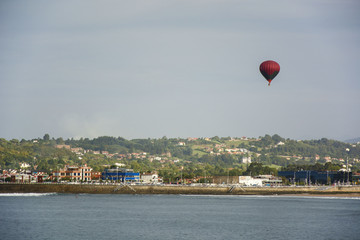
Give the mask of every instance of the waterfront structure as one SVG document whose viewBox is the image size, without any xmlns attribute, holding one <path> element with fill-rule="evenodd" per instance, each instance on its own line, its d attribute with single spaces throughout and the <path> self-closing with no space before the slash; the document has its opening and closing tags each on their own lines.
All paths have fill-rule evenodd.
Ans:
<svg viewBox="0 0 360 240">
<path fill-rule="evenodd" d="M 263 186 L 263 183 L 264 179 L 258 178 L 254 178 L 250 176 L 239 176 L 239 184 L 245 186 Z"/>
<path fill-rule="evenodd" d="M 161 182 L 161 178 L 160 180 L 159 177 L 157 173 L 148 173 L 146 174 L 141 174 L 140 178 L 140 182 L 150 184 L 155 184 Z"/>
<path fill-rule="evenodd" d="M 13 182 L 28 183 L 35 182 L 37 178 L 36 177 L 31 175 L 32 174 L 22 173 L 16 173 L 18 174 L 11 175 L 11 182 Z"/>
<path fill-rule="evenodd" d="M 352 178 L 353 181 L 352 182 L 356 184 L 360 184 L 360 173 L 353 173 Z"/>
<path fill-rule="evenodd" d="M 316 171 L 305 170 L 301 171 L 279 171 L 277 176 L 286 178 L 289 182 L 294 183 L 315 184 L 343 184 L 352 182 L 352 172 L 348 171 Z"/>
<path fill-rule="evenodd" d="M 0 182 L 4 182 L 23 183 L 29 183 L 42 182 L 48 178 L 48 175 L 44 172 L 39 171 L 23 170 L 19 171 L 15 170 L 8 169 L 10 170 L 4 170 L 0 172 Z"/>
<path fill-rule="evenodd" d="M 255 177 L 249 176 L 214 176 L 213 179 L 213 183 L 218 184 L 239 184 L 245 186 L 254 186 L 275 185 L 280 185 L 282 184 L 282 180 L 278 178 L 271 175 L 260 175 Z"/>
<path fill-rule="evenodd" d="M 254 177 L 256 179 L 260 179 L 262 181 L 262 185 L 260 186 L 278 186 L 283 184 L 283 182 L 281 178 L 271 175 L 259 175 Z"/>
<path fill-rule="evenodd" d="M 52 176 L 52 180 L 56 180 L 58 181 L 62 180 L 79 181 L 91 181 L 92 179 L 92 168 L 87 166 L 87 164 L 84 165 L 79 167 L 77 166 L 71 166 L 67 165 L 62 169 L 54 171 L 53 172 Z"/>
<path fill-rule="evenodd" d="M 218 184 L 238 184 L 239 182 L 239 176 L 213 176 L 213 183 Z"/>
<path fill-rule="evenodd" d="M 132 170 L 134 169 L 118 168 L 115 168 L 111 169 L 105 169 L 103 173 L 102 171 L 102 180 L 108 180 L 120 182 L 124 183 L 129 182 L 139 182 L 140 180 L 140 173 L 136 173 Z"/>
<path fill-rule="evenodd" d="M 100 180 L 102 175 L 102 172 L 91 172 L 91 179 L 94 180 Z"/>
<path fill-rule="evenodd" d="M 4 182 L 9 181 L 15 183 L 33 183 L 37 182 L 40 183 L 44 181 L 48 176 L 43 172 L 21 172 L 23 173 L 1 174 L 0 177 L 0 182 Z"/>
</svg>

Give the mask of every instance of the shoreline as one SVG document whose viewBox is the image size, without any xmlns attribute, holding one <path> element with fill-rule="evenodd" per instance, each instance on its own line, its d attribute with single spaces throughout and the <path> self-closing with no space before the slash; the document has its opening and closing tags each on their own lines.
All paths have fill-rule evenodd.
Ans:
<svg viewBox="0 0 360 240">
<path fill-rule="evenodd" d="M 276 195 L 299 196 L 311 196 L 334 197 L 360 197 L 360 186 L 349 186 L 303 187 L 251 187 L 229 186 L 184 186 L 174 185 L 176 186 L 166 185 L 161 186 L 155 185 L 103 185 L 81 184 L 15 184 L 0 184 L 0 193 L 68 193 L 77 194 L 81 193 L 96 194 L 176 194 L 199 195 Z"/>
</svg>

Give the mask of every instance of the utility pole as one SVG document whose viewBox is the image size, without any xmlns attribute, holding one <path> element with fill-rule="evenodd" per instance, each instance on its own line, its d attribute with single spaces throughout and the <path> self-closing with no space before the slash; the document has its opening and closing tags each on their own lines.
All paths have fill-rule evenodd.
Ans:
<svg viewBox="0 0 360 240">
<path fill-rule="evenodd" d="M 228 170 L 227 181 L 227 186 L 229 183 L 229 168 Z"/>
<path fill-rule="evenodd" d="M 183 172 L 183 167 L 181 167 L 181 185 L 183 185 L 183 174 L 182 176 Z"/>
<path fill-rule="evenodd" d="M 206 170 L 204 170 L 204 184 L 206 184 Z"/>
<path fill-rule="evenodd" d="M 327 177 L 326 180 L 328 186 L 329 184 L 329 180 L 328 182 L 329 178 L 328 175 L 328 171 L 326 171 L 327 173 Z"/>
<path fill-rule="evenodd" d="M 349 185 L 349 172 L 348 161 L 350 149 L 348 148 L 346 148 L 347 155 L 346 164 L 347 179 L 347 185 Z"/>
</svg>

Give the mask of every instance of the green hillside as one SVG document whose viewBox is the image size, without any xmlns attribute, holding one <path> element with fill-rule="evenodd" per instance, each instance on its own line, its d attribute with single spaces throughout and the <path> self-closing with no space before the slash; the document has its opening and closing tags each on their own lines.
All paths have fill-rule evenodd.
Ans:
<svg viewBox="0 0 360 240">
<path fill-rule="evenodd" d="M 0 139 L 0 170 L 15 169 L 20 170 L 20 163 L 26 163 L 30 171 L 43 171 L 48 173 L 65 165 L 80 165 L 87 164 L 97 171 L 101 171 L 105 168 L 118 163 L 140 172 L 151 172 L 156 171 L 165 178 L 177 179 L 181 175 L 185 178 L 193 178 L 206 175 L 240 175 L 249 173 L 248 169 L 250 162 L 257 163 L 265 169 L 263 173 L 275 173 L 281 168 L 293 166 L 325 166 L 325 163 L 335 165 L 340 168 L 348 161 L 354 172 L 360 169 L 360 144 L 356 145 L 328 139 L 298 141 L 290 139 L 285 139 L 277 135 L 260 137 L 256 139 L 238 138 L 222 138 L 218 137 L 208 138 L 190 138 L 186 139 L 176 138 L 146 139 L 135 139 L 129 140 L 119 137 L 104 136 L 92 139 L 84 138 L 63 140 L 62 138 L 54 139 L 47 134 L 42 138 L 27 140 L 10 140 Z"/>
</svg>

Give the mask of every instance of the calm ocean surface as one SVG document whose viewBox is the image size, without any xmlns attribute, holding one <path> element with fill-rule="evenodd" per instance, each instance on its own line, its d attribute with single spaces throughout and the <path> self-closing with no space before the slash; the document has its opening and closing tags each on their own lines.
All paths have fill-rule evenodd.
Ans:
<svg viewBox="0 0 360 240">
<path fill-rule="evenodd" d="M 155 239 L 246 239 L 360 239 L 360 198 L 335 198 L 274 196 L 203 196 L 181 195 L 115 195 L 67 194 L 0 194 L 0 239 Z"/>
</svg>

